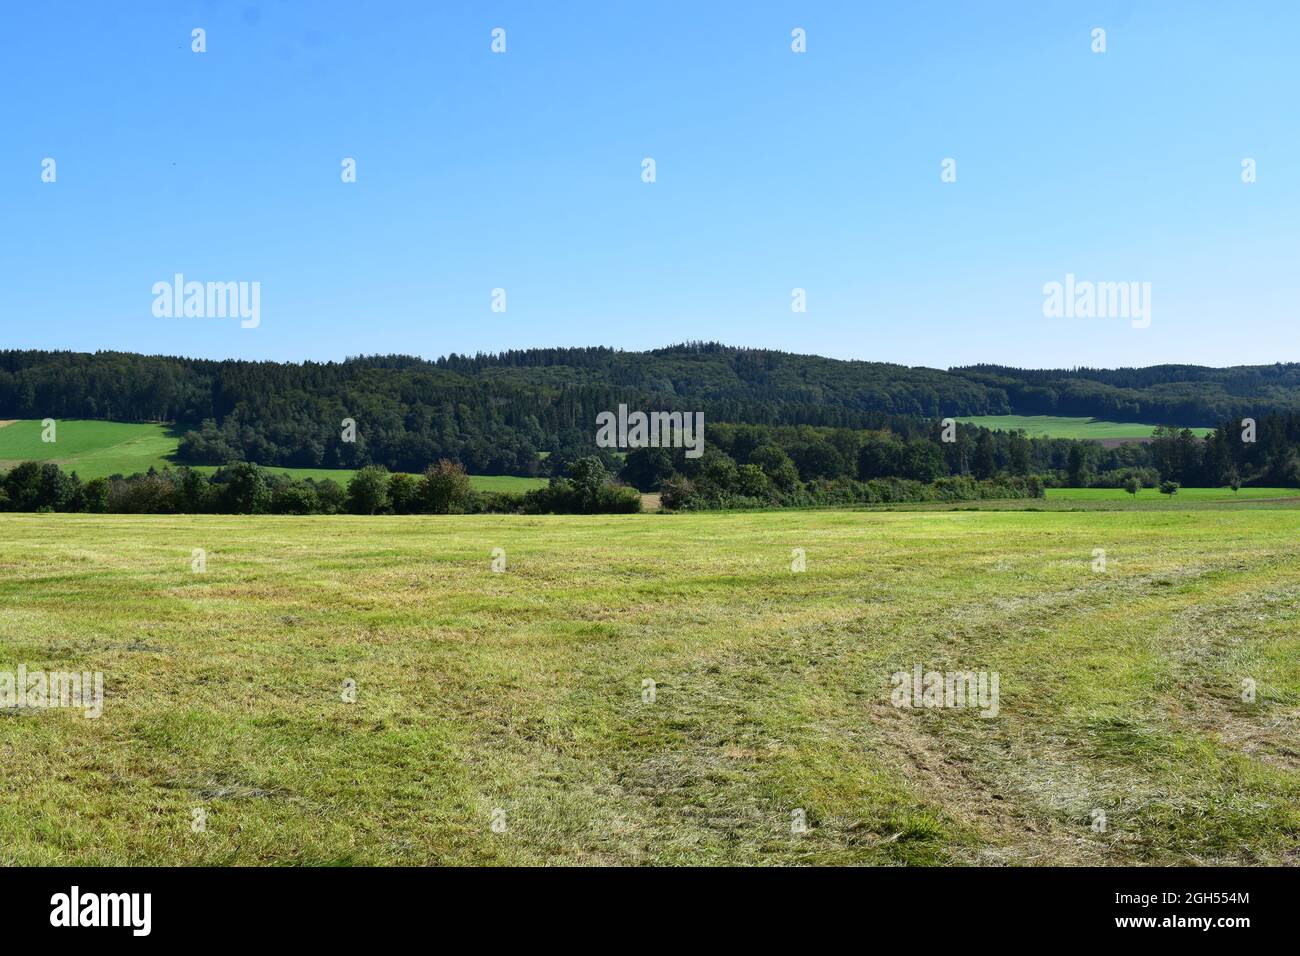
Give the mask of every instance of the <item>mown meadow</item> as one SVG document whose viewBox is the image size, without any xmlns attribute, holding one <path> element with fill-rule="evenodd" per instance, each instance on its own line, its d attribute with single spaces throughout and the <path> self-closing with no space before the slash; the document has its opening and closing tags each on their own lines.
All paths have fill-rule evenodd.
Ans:
<svg viewBox="0 0 1300 956">
<path fill-rule="evenodd" d="M 1022 430 L 1027 436 L 1103 440 L 1107 439 L 1136 440 L 1149 438 L 1156 427 L 1150 424 L 1116 422 L 1084 417 L 1033 415 L 986 415 L 957 417 L 959 422 L 989 429 L 1007 431 Z M 1205 427 L 1191 428 L 1192 433 L 1202 437 L 1212 432 L 1213 428 Z"/>
<path fill-rule="evenodd" d="M 98 720 L 70 710 L 0 710 L 0 864 L 1294 864 L 1300 861 L 1300 510 L 1239 503 L 1208 510 L 1041 511 L 815 511 L 605 516 L 332 517 L 0 515 L 0 669 L 102 670 L 106 697 Z M 904 709 L 891 704 L 891 674 L 925 668 L 998 672 L 1001 706 L 991 720 L 973 709 Z"/>
</svg>

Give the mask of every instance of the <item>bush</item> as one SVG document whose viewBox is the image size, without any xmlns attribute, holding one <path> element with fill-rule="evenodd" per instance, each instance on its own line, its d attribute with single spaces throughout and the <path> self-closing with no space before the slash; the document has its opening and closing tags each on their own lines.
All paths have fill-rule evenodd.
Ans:
<svg viewBox="0 0 1300 956">
<path fill-rule="evenodd" d="M 655 490 L 662 480 L 673 473 L 673 459 L 671 451 L 666 448 L 645 447 L 631 450 L 627 455 L 621 474 L 624 481 L 642 491 L 649 492 Z"/>
<path fill-rule="evenodd" d="M 42 495 L 41 468 L 37 462 L 23 462 L 10 471 L 5 477 L 5 489 L 10 502 L 10 510 L 17 512 L 35 512 L 43 505 Z"/>
<path fill-rule="evenodd" d="M 177 509 L 176 481 L 170 471 L 158 472 L 151 470 L 148 474 L 132 476 L 131 480 L 112 480 L 109 490 L 107 509 L 114 513 L 155 514 L 174 514 Z"/>
<path fill-rule="evenodd" d="M 197 514 L 211 511 L 215 502 L 211 483 L 201 472 L 185 469 L 177 494 L 177 507 L 183 513 Z"/>
<path fill-rule="evenodd" d="M 365 467 L 356 472 L 348 485 L 347 494 L 347 508 L 352 514 L 373 515 L 386 511 L 392 502 L 389 493 L 389 476 L 387 468 L 381 465 Z"/>
<path fill-rule="evenodd" d="M 239 462 L 219 471 L 213 481 L 224 481 L 222 508 L 226 513 L 247 514 L 260 514 L 270 511 L 272 495 L 265 470 L 259 466 L 248 462 Z"/>
<path fill-rule="evenodd" d="M 593 457 L 576 459 L 567 469 L 567 478 L 552 478 L 548 487 L 531 490 L 522 496 L 521 511 L 528 514 L 557 513 L 635 513 L 641 510 L 640 493 L 635 489 L 614 483 L 600 459 Z"/>
<path fill-rule="evenodd" d="M 392 511 L 396 514 L 409 514 L 418 513 L 422 510 L 420 497 L 421 479 L 407 473 L 393 473 L 389 480 L 389 493 Z"/>
<path fill-rule="evenodd" d="M 751 463 L 740 466 L 737 470 L 736 483 L 737 492 L 742 495 L 751 498 L 767 500 L 773 498 L 773 487 L 767 476 L 759 466 Z"/>
<path fill-rule="evenodd" d="M 758 465 L 778 494 L 791 494 L 799 488 L 800 482 L 799 473 L 793 461 L 786 452 L 774 444 L 767 443 L 757 446 L 749 455 L 749 464 Z"/>
<path fill-rule="evenodd" d="M 487 513 L 520 514 L 525 513 L 526 494 L 517 492 L 483 492 L 472 494 L 465 505 L 465 512 L 472 514 Z"/>
<path fill-rule="evenodd" d="M 347 497 L 345 491 L 338 483 L 331 479 L 325 479 L 313 483 L 320 505 L 321 513 L 328 514 L 336 514 L 341 512 L 345 509 Z"/>
<path fill-rule="evenodd" d="M 689 480 L 679 475 L 675 475 L 661 481 L 661 507 L 668 510 L 680 510 L 687 507 L 695 494 L 693 483 Z"/>
<path fill-rule="evenodd" d="M 290 481 L 276 487 L 272 494 L 270 509 L 272 513 L 284 515 L 303 515 L 319 513 L 321 505 L 316 489 L 305 481 Z"/>
<path fill-rule="evenodd" d="M 597 513 L 614 514 L 626 514 L 639 513 L 642 509 L 641 495 L 637 489 L 611 483 L 602 488 L 598 496 L 595 509 Z"/>
<path fill-rule="evenodd" d="M 419 497 L 423 510 L 435 514 L 445 514 L 465 511 L 474 493 L 468 476 L 460 464 L 444 459 L 427 468 L 419 484 Z"/>
</svg>

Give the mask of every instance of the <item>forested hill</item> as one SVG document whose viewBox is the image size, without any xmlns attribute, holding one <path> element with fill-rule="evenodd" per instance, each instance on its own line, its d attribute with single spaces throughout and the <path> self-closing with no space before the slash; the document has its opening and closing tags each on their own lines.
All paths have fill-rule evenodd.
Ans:
<svg viewBox="0 0 1300 956">
<path fill-rule="evenodd" d="M 693 343 L 642 353 L 596 348 L 515 351 L 494 355 L 440 359 L 436 365 L 476 376 L 500 376 L 536 384 L 593 380 L 652 393 L 779 405 L 794 403 L 920 417 L 1011 414 L 1065 415 L 1183 426 L 1207 426 L 1229 418 L 1300 410 L 1300 363 L 1220 368 L 1185 365 L 1164 365 L 1145 368 L 1028 370 L 988 364 L 943 370 L 759 350 L 739 349 L 712 343 Z"/>
<path fill-rule="evenodd" d="M 1141 368 L 1031 370 L 985 365 L 950 369 L 951 373 L 1005 394 L 1016 414 L 1086 416 L 1110 420 L 1194 426 L 1231 418 L 1300 410 L 1300 363 L 1281 363 L 1272 365 L 1217 368 L 1187 365 L 1164 365 Z"/>
<path fill-rule="evenodd" d="M 0 418 L 103 418 L 126 421 L 169 421 L 191 429 L 180 450 L 183 459 L 202 463 L 246 459 L 266 464 L 344 466 L 378 460 L 396 468 L 420 468 L 440 456 L 456 457 L 473 471 L 527 473 L 541 450 L 560 454 L 591 446 L 596 413 L 625 402 L 635 408 L 700 411 L 712 422 L 882 427 L 906 431 L 920 419 L 949 415 L 1054 414 L 1193 426 L 1272 411 L 1300 411 L 1300 364 L 1219 369 L 1165 365 L 1145 369 L 1032 371 L 992 366 L 943 370 L 692 343 L 648 352 L 624 352 L 605 348 L 543 349 L 425 360 L 406 356 L 373 356 L 328 363 L 214 361 L 117 353 L 0 351 Z M 359 433 L 356 445 L 339 442 L 339 421 L 355 418 Z"/>
</svg>

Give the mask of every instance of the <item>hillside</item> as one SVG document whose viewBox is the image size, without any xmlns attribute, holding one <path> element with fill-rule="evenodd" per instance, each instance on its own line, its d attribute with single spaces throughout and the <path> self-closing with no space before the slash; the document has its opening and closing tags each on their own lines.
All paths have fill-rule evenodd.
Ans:
<svg viewBox="0 0 1300 956">
<path fill-rule="evenodd" d="M 1281 363 L 1273 365 L 1218 368 L 1184 365 L 1163 365 L 1144 368 L 1045 370 L 1030 370 L 993 366 L 975 366 L 951 370 L 955 374 L 1004 393 L 1015 414 L 1085 416 L 1110 420 L 1187 426 L 1208 425 L 1225 419 L 1300 410 L 1300 363 Z"/>
<path fill-rule="evenodd" d="M 179 440 L 162 425 L 149 424 L 75 420 L 58 420 L 54 443 L 42 442 L 43 425 L 37 420 L 20 420 L 0 424 L 0 470 L 27 460 L 54 462 L 66 471 L 75 472 L 86 479 L 117 474 L 130 474 L 170 465 Z"/>
<path fill-rule="evenodd" d="M 646 352 L 625 352 L 604 348 L 541 349 L 428 360 L 406 356 L 374 356 L 327 363 L 222 362 L 124 353 L 0 352 L 0 419 L 80 418 L 174 423 L 182 436 L 177 459 L 202 465 L 244 459 L 286 468 L 351 468 L 376 460 L 396 470 L 418 470 L 439 457 L 455 458 L 476 474 L 535 475 L 544 452 L 567 458 L 592 450 L 594 415 L 624 402 L 633 408 L 702 411 L 709 422 L 890 428 L 906 437 L 924 428 L 924 420 L 944 416 L 1053 415 L 1138 423 L 1209 427 L 1229 419 L 1300 410 L 1300 367 L 1294 364 L 1225 369 L 1165 365 L 1144 369 L 1031 371 L 992 366 L 942 370 L 695 343 Z M 355 444 L 340 441 L 341 422 L 348 417 L 362 424 Z"/>
</svg>

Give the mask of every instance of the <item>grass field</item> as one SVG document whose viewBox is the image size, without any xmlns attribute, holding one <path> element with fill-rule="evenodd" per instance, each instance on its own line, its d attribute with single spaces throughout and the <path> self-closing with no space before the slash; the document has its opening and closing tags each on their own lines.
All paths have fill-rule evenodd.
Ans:
<svg viewBox="0 0 1300 956">
<path fill-rule="evenodd" d="M 972 501 L 887 504 L 864 506 L 863 511 L 994 511 L 1055 512 L 1174 512 L 1191 513 L 1207 511 L 1276 510 L 1300 508 L 1300 489 L 1279 489 L 1287 494 L 1283 497 L 1249 497 L 1237 499 L 1226 496 L 1184 497 L 1180 495 L 1172 499 L 1162 495 L 1139 495 L 1136 499 L 1111 497 L 1074 498 L 1068 497 L 1049 497 L 1045 499 L 1001 499 Z"/>
<path fill-rule="evenodd" d="M 1260 499 L 1293 498 L 1300 495 L 1300 489 L 1290 488 L 1244 487 L 1236 492 L 1226 488 L 1180 488 L 1173 498 L 1184 501 L 1226 501 Z M 1123 500 L 1138 501 L 1148 499 L 1169 499 L 1155 488 L 1142 488 L 1134 497 L 1122 489 L 1100 488 L 1053 488 L 1046 491 L 1048 500 L 1094 501 L 1103 500 Z"/>
<path fill-rule="evenodd" d="M 1156 426 L 1147 424 L 1119 423 L 1079 417 L 1031 416 L 1006 415 L 1002 416 L 980 416 L 956 418 L 958 422 L 996 430 L 1012 431 L 1019 428 L 1032 437 L 1045 437 L 1106 440 L 1111 439 L 1137 439 L 1149 437 Z M 1193 433 L 1203 436 L 1212 432 L 1212 427 L 1191 428 Z"/>
<path fill-rule="evenodd" d="M 163 425 L 109 422 L 90 420 L 61 420 L 56 423 L 55 442 L 43 443 L 41 422 L 37 420 L 19 420 L 0 428 L 0 469 L 6 469 L 25 460 L 53 461 L 69 472 L 76 471 L 84 480 L 119 473 L 145 472 L 151 467 L 161 468 L 170 465 L 179 440 Z"/>
<path fill-rule="evenodd" d="M 53 461 L 69 472 L 75 471 L 84 480 L 120 474 L 146 473 L 150 468 L 178 467 L 173 457 L 180 439 L 172 429 L 159 424 L 106 422 L 93 420 L 61 420 L 57 422 L 56 443 L 43 443 L 41 422 L 34 420 L 19 420 L 0 427 L 0 471 L 26 460 Z M 481 491 L 525 491 L 547 484 L 545 479 L 508 476 L 471 476 L 472 486 Z M 356 471 L 346 469 L 295 468 L 269 467 L 267 471 L 317 480 L 332 479 L 345 487 Z M 216 470 L 216 466 L 196 466 L 194 470 L 210 474 Z"/>
<path fill-rule="evenodd" d="M 1300 862 L 1300 509 L 1258 510 L 1246 501 L 1220 510 L 1128 512 L 783 512 L 670 516 L 323 518 L 0 515 L 0 669 L 103 670 L 104 714 L 94 721 L 67 710 L 0 710 L 0 864 L 736 863 L 1293 864 Z M 998 672 L 1001 712 L 991 720 L 970 709 L 903 709 L 890 705 L 890 675 L 916 666 Z M 191 571 L 192 548 L 207 549 L 206 572 Z M 806 549 L 806 572 L 790 572 L 793 548 Z M 490 570 L 493 548 L 505 549 L 505 573 Z M 207 812 L 205 832 L 192 830 L 195 809 Z M 795 811 L 804 812 L 807 832 L 791 832 Z M 1096 548 L 1106 549 L 1106 571 L 1093 570 Z M 1258 688 L 1253 703 L 1241 698 L 1244 679 Z M 343 700 L 346 680 L 356 680 L 356 702 Z"/>
<path fill-rule="evenodd" d="M 481 491 L 510 492 L 525 492 L 533 488 L 547 485 L 549 480 L 545 478 L 534 478 L 504 475 L 494 476 L 471 476 L 471 482 L 474 488 Z"/>
</svg>

